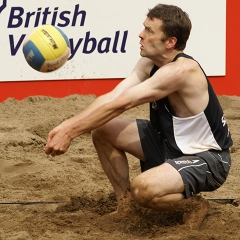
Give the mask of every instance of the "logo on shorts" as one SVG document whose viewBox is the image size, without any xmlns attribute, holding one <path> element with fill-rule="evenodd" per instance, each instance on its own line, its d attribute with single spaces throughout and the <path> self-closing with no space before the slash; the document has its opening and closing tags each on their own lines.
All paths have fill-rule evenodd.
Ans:
<svg viewBox="0 0 240 240">
<path fill-rule="evenodd" d="M 7 4 L 7 0 L 2 0 L 2 4 L 0 4 L 0 13 L 6 8 Z"/>
<path fill-rule="evenodd" d="M 194 164 L 200 161 L 198 160 L 179 160 L 177 161 L 173 161 L 178 165 L 183 165 L 186 164 L 184 165 L 190 164 Z"/>
<path fill-rule="evenodd" d="M 159 109 L 158 103 L 155 101 L 153 102 L 152 103 L 152 109 L 157 110 Z"/>
</svg>

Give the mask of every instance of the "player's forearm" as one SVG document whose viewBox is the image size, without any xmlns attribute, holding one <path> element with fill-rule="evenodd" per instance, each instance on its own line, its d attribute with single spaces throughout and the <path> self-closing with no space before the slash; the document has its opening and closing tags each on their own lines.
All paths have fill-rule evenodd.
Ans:
<svg viewBox="0 0 240 240">
<path fill-rule="evenodd" d="M 83 111 L 77 115 L 69 119 L 62 123 L 62 125 L 65 130 L 70 138 L 73 139 L 83 134 L 91 131 L 95 129 L 104 124 L 115 117 L 119 115 L 126 110 L 126 108 L 122 106 L 115 101 L 106 102 L 104 98 L 104 97 L 99 99 L 96 99 L 90 106 Z"/>
</svg>

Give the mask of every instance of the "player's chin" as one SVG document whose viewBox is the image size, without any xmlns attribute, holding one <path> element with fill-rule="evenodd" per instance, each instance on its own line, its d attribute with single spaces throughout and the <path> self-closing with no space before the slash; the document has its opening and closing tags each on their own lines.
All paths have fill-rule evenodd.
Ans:
<svg viewBox="0 0 240 240">
<path fill-rule="evenodd" d="M 141 50 L 140 49 L 140 54 L 142 57 L 146 57 L 146 55 L 145 51 Z"/>
</svg>

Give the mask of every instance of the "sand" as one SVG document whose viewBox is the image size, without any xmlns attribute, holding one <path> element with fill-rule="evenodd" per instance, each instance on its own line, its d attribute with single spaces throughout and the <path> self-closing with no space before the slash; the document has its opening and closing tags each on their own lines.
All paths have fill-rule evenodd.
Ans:
<svg viewBox="0 0 240 240">
<path fill-rule="evenodd" d="M 0 232 L 0 239 L 6 240 L 51 239 L 61 240 L 66 239 L 70 240 L 81 239 L 125 239 L 129 240 L 144 239 L 193 239 L 210 240 L 240 239 L 240 186 L 239 182 L 240 170 L 240 98 L 235 96 L 223 96 L 219 97 L 227 119 L 234 143 L 231 149 L 232 163 L 230 174 L 224 185 L 214 192 L 201 194 L 210 199 L 211 210 L 199 230 L 190 230 L 182 223 L 182 213 L 178 212 L 165 213 L 144 209 L 139 207 L 134 216 L 125 218 L 108 216 L 116 207 L 116 200 L 111 186 L 102 169 L 92 143 L 90 132 L 75 139 L 67 152 L 63 155 L 54 158 L 46 155 L 43 150 L 49 131 L 64 120 L 78 113 L 94 100 L 94 96 L 72 95 L 61 99 L 42 96 L 29 97 L 20 101 L 10 98 L 0 104 Z M 148 118 L 148 105 L 143 105 L 124 113 L 121 117 Z M 131 179 L 140 173 L 138 160 L 129 155 L 130 173 Z"/>
</svg>

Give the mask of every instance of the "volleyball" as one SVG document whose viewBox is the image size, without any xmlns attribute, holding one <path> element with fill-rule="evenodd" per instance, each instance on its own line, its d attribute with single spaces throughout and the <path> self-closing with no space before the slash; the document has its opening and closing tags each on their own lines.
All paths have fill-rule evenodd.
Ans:
<svg viewBox="0 0 240 240">
<path fill-rule="evenodd" d="M 54 71 L 58 69 L 65 64 L 69 57 L 70 53 L 70 46 L 68 38 L 62 30 L 57 27 L 50 25 L 43 25 L 33 29 L 30 33 L 26 35 L 23 44 L 23 53 L 26 60 L 29 65 L 34 69 L 40 72 L 50 72 Z"/>
</svg>

